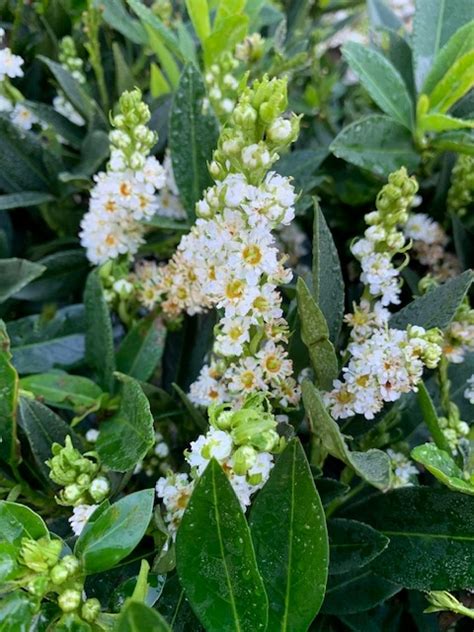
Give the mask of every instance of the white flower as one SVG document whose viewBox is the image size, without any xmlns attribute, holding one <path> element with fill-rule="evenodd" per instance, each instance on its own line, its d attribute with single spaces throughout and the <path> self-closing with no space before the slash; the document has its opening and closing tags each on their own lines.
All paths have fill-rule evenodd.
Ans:
<svg viewBox="0 0 474 632">
<path fill-rule="evenodd" d="M 33 125 L 38 122 L 37 118 L 30 110 L 20 103 L 17 103 L 14 107 L 11 113 L 11 119 L 14 124 L 18 127 L 24 130 L 30 130 Z"/>
<path fill-rule="evenodd" d="M 0 95 L 0 112 L 9 112 L 13 109 L 13 105 L 11 101 L 6 97 L 2 95 Z"/>
<path fill-rule="evenodd" d="M 202 474 L 213 457 L 221 463 L 228 459 L 232 451 L 233 443 L 231 435 L 224 431 L 212 427 L 206 435 L 200 435 L 196 441 L 191 442 L 189 451 L 186 454 L 186 459 L 190 466 L 195 469 L 198 475 Z"/>
<path fill-rule="evenodd" d="M 97 509 L 98 505 L 94 504 L 92 505 L 81 505 L 74 507 L 72 515 L 68 519 L 71 527 L 73 531 L 74 535 L 79 536 L 83 530 L 86 524 L 90 517 L 94 512 Z"/>
<path fill-rule="evenodd" d="M 85 126 L 85 121 L 82 116 L 78 113 L 72 105 L 65 97 L 61 92 L 53 98 L 53 106 L 55 110 L 60 114 L 66 118 L 72 123 L 79 126 Z"/>
<path fill-rule="evenodd" d="M 403 454 L 395 451 L 391 449 L 387 449 L 387 453 L 390 458 L 394 476 L 392 482 L 392 488 L 412 486 L 416 480 L 416 476 L 419 474 L 418 470 L 411 460 L 410 460 Z"/>
<path fill-rule="evenodd" d="M 24 73 L 21 67 L 23 65 L 24 61 L 20 56 L 13 54 L 9 48 L 5 48 L 0 51 L 0 81 L 4 80 L 5 76 L 8 76 L 9 78 L 22 77 Z"/>
<path fill-rule="evenodd" d="M 155 445 L 154 452 L 158 457 L 162 459 L 166 458 L 169 454 L 170 451 L 168 446 L 165 442 L 161 441 L 162 442 L 159 442 Z"/>
<path fill-rule="evenodd" d="M 292 126 L 290 121 L 286 119 L 281 118 L 277 118 L 272 124 L 269 128 L 267 132 L 268 137 L 273 141 L 278 142 L 285 142 L 290 140 L 292 135 Z"/>
<path fill-rule="evenodd" d="M 175 538 L 178 527 L 188 503 L 194 487 L 194 481 L 188 479 L 187 474 L 176 474 L 170 473 L 165 477 L 161 477 L 156 484 L 156 493 L 158 498 L 162 500 L 166 511 L 165 518 L 170 534 Z"/>
<path fill-rule="evenodd" d="M 99 430 L 95 429 L 90 429 L 85 433 L 85 437 L 87 441 L 91 443 L 95 443 L 97 440 L 99 436 Z"/>
<path fill-rule="evenodd" d="M 474 404 L 474 373 L 467 381 L 467 387 L 464 392 L 464 397 L 472 404 Z"/>
</svg>

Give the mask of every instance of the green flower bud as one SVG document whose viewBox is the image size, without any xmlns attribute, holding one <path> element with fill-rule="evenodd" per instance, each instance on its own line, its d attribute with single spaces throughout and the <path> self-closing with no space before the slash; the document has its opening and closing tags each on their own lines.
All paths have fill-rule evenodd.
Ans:
<svg viewBox="0 0 474 632">
<path fill-rule="evenodd" d="M 110 491 L 110 485 L 108 480 L 103 476 L 99 476 L 94 479 L 91 484 L 89 488 L 89 493 L 95 502 L 99 503 L 103 500 L 109 495 Z"/>
<path fill-rule="evenodd" d="M 67 555 L 61 559 L 61 564 L 67 571 L 69 576 L 73 575 L 78 571 L 80 567 L 80 563 L 78 559 L 73 555 Z"/>
<path fill-rule="evenodd" d="M 80 500 L 84 493 L 84 488 L 76 484 L 72 484 L 65 487 L 60 494 L 60 499 L 61 497 L 62 502 L 72 505 L 76 504 Z"/>
<path fill-rule="evenodd" d="M 233 456 L 233 469 L 237 475 L 245 475 L 248 469 L 254 465 L 256 461 L 257 454 L 256 450 L 252 447 L 247 445 L 243 445 L 236 450 Z"/>
<path fill-rule="evenodd" d="M 36 577 L 29 581 L 26 587 L 29 592 L 37 597 L 41 597 L 48 592 L 49 580 L 47 576 L 42 575 Z"/>
<path fill-rule="evenodd" d="M 38 540 L 34 540 L 29 538 L 22 538 L 19 553 L 19 562 L 32 570 L 39 573 L 46 572 L 51 567 L 55 565 L 59 557 L 62 546 L 60 540 L 52 540 L 47 537 L 43 537 Z"/>
<path fill-rule="evenodd" d="M 72 589 L 66 589 L 58 598 L 58 604 L 62 611 L 66 613 L 71 612 L 77 609 L 81 602 L 81 591 Z"/>
<path fill-rule="evenodd" d="M 94 598 L 86 600 L 83 605 L 81 609 L 81 615 L 84 620 L 91 623 L 96 619 L 99 614 L 101 610 L 101 605 L 98 599 Z"/>
<path fill-rule="evenodd" d="M 53 567 L 50 572 L 50 578 L 53 584 L 58 585 L 64 583 L 67 579 L 69 575 L 67 569 L 60 563 Z"/>
</svg>

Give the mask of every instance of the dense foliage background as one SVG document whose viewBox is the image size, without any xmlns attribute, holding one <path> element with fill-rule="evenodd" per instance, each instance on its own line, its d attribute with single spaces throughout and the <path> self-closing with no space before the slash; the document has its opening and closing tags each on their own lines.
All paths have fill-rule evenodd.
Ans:
<svg viewBox="0 0 474 632">
<path fill-rule="evenodd" d="M 1 0 L 0 73 L 0 630 L 200 630 L 366 632 L 472 630 L 474 577 L 474 311 L 471 307 L 474 215 L 474 6 L 471 0 L 401 2 L 325 0 L 156 0 Z"/>
</svg>

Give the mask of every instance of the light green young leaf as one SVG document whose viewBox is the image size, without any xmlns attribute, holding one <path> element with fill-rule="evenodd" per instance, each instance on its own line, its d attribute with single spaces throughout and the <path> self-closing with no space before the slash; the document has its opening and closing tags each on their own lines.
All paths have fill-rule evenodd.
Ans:
<svg viewBox="0 0 474 632">
<path fill-rule="evenodd" d="M 330 148 L 335 156 L 370 171 L 379 176 L 387 176 L 404 165 L 410 171 L 415 171 L 420 159 L 414 147 L 411 135 L 406 128 L 387 116 L 379 115 L 371 115 L 353 123 L 344 128 L 331 143 Z"/>
<path fill-rule="evenodd" d="M 470 119 L 460 119 L 444 114 L 434 112 L 432 113 L 429 112 L 418 119 L 417 124 L 418 128 L 422 131 L 426 131 L 441 132 L 449 130 L 454 130 L 466 128 L 474 129 L 474 120 Z"/>
<path fill-rule="evenodd" d="M 415 65 L 415 77 L 416 85 L 419 91 L 439 52 L 457 30 L 466 24 L 466 19 L 473 19 L 472 0 L 416 0 L 416 8 L 413 25 L 413 36 L 412 41 Z"/>
<path fill-rule="evenodd" d="M 49 532 L 46 525 L 40 516 L 26 506 L 16 503 L 2 500 L 0 503 L 0 529 L 1 539 L 7 542 L 18 545 L 23 537 L 27 537 L 35 540 L 43 537 L 48 536 Z"/>
<path fill-rule="evenodd" d="M 316 302 L 325 318 L 329 332 L 329 337 L 332 343 L 336 343 L 342 323 L 344 310 L 344 285 L 338 253 L 334 241 L 319 204 L 315 201 L 314 206 L 314 213 L 312 259 L 312 269 L 313 291 Z"/>
<path fill-rule="evenodd" d="M 320 394 L 316 388 L 309 380 L 305 380 L 302 385 L 303 402 L 311 423 L 311 429 L 314 434 L 321 442 L 324 449 L 330 454 L 352 468 L 358 476 L 380 490 L 385 490 L 390 487 L 391 477 L 391 470 L 390 459 L 386 453 L 377 449 L 370 449 L 365 452 L 350 451 L 337 423 L 331 417 L 327 411 Z"/>
<path fill-rule="evenodd" d="M 10 352 L 10 343 L 4 322 L 0 319 L 0 461 L 4 461 L 12 465 L 17 462 L 19 458 L 16 425 L 16 419 L 18 399 L 18 375 L 14 367 L 11 362 L 12 356 Z"/>
<path fill-rule="evenodd" d="M 117 94 L 121 95 L 124 91 L 133 89 L 135 82 L 132 70 L 126 61 L 121 48 L 118 42 L 113 42 L 112 48 L 115 70 L 115 82 Z"/>
<path fill-rule="evenodd" d="M 362 83 L 378 106 L 387 114 L 408 129 L 413 129 L 413 121 L 414 107 L 404 80 L 396 69 L 382 54 L 375 50 L 354 42 L 350 42 L 343 47 L 343 54 L 353 71 L 357 73 Z"/>
<path fill-rule="evenodd" d="M 299 277 L 297 281 L 297 296 L 298 312 L 301 325 L 301 337 L 309 352 L 317 386 L 324 390 L 330 390 L 338 374 L 338 362 L 334 347 L 329 339 L 329 333 L 326 321 L 323 314 L 313 298 L 303 279 Z"/>
<path fill-rule="evenodd" d="M 248 32 L 249 18 L 245 15 L 235 15 L 230 17 L 223 19 L 218 29 L 213 32 L 207 39 L 204 45 L 204 59 L 206 68 L 225 51 L 233 51 L 236 45 L 244 39 Z"/>
<path fill-rule="evenodd" d="M 9 298 L 13 296 L 32 281 L 43 274 L 46 268 L 42 265 L 24 259 L 13 258 L 9 259 L 0 259 L 0 277 L 1 281 L 0 290 L 0 304 Z"/>
<path fill-rule="evenodd" d="M 423 84 L 422 93 L 429 94 L 442 79 L 457 60 L 465 54 L 471 51 L 474 47 L 474 19 L 457 30 L 439 52 L 436 57 L 432 66 Z"/>
<path fill-rule="evenodd" d="M 195 206 L 196 202 L 200 199 L 204 190 L 211 182 L 207 167 L 217 143 L 218 131 L 217 121 L 212 112 L 205 112 L 203 102 L 205 95 L 205 87 L 200 73 L 193 64 L 188 64 L 183 70 L 177 91 L 174 98 L 170 118 L 170 125 L 169 142 L 175 179 L 190 220 L 194 220 Z"/>
<path fill-rule="evenodd" d="M 216 16 L 214 20 L 213 27 L 213 31 L 218 30 L 222 25 L 226 18 L 227 18 L 241 14 L 246 4 L 246 0 L 219 0 L 217 10 Z"/>
<path fill-rule="evenodd" d="M 474 275 L 469 269 L 460 275 L 429 291 L 425 294 L 415 299 L 393 315 L 390 320 L 390 326 L 394 328 L 405 329 L 410 325 L 417 325 L 428 329 L 434 327 L 444 328 L 450 323 L 473 281 Z"/>
<path fill-rule="evenodd" d="M 217 462 L 213 458 L 195 487 L 179 528 L 176 543 L 177 569 L 180 580 L 192 608 L 208 632 L 233 632 L 240 630 L 264 631 L 267 627 L 268 611 L 268 602 L 263 582 L 258 569 L 249 529 L 238 500 L 226 476 Z"/>
<path fill-rule="evenodd" d="M 84 299 L 86 323 L 86 360 L 97 372 L 99 384 L 108 392 L 113 392 L 115 364 L 114 347 L 112 325 L 108 306 L 106 302 L 99 274 L 99 269 L 95 269 L 88 275 L 84 295 Z"/>
<path fill-rule="evenodd" d="M 442 450 L 432 443 L 425 443 L 427 444 L 417 446 L 411 451 L 411 455 L 414 460 L 420 463 L 437 479 L 452 490 L 471 495 L 474 495 L 474 484 L 464 478 L 462 470 L 457 465 L 448 452 Z"/>
<path fill-rule="evenodd" d="M 171 90 L 170 86 L 167 80 L 158 65 L 152 62 L 150 66 L 150 92 L 153 98 L 158 98 L 163 95 L 168 94 Z"/>
<path fill-rule="evenodd" d="M 123 384 L 119 409 L 114 416 L 101 424 L 99 437 L 96 444 L 96 448 L 102 462 L 113 471 L 124 472 L 134 468 L 137 463 L 143 458 L 154 443 L 154 424 L 148 400 L 138 382 L 132 378 L 116 372 L 116 376 Z"/>
<path fill-rule="evenodd" d="M 202 44 L 204 43 L 210 34 L 211 30 L 209 12 L 209 8 L 207 0 L 185 0 L 186 8 L 197 35 Z"/>
<path fill-rule="evenodd" d="M 250 517 L 250 528 L 257 556 L 257 562 L 265 584 L 269 600 L 269 616 L 268 629 L 284 631 L 307 629 L 319 610 L 324 596 L 328 569 L 328 542 L 324 511 L 303 449 L 298 439 L 293 439 L 278 458 L 269 479 L 253 504 Z M 278 520 L 275 522 L 275 511 L 278 507 Z"/>
<path fill-rule="evenodd" d="M 456 60 L 455 62 L 429 95 L 430 109 L 438 112 L 445 113 L 466 94 L 474 87 L 474 74 L 473 70 L 474 62 L 474 49 Z"/>
<path fill-rule="evenodd" d="M 150 47 L 155 54 L 173 90 L 177 88 L 180 76 L 180 71 L 173 55 L 169 50 L 164 41 L 160 33 L 155 30 L 149 25 L 145 23 L 145 28 L 148 35 Z"/>
</svg>

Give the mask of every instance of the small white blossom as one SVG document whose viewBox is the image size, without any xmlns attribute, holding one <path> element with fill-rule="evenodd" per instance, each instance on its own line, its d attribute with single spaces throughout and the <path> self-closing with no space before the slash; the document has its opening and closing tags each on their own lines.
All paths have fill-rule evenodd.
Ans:
<svg viewBox="0 0 474 632">
<path fill-rule="evenodd" d="M 72 516 L 68 519 L 71 527 L 73 531 L 74 535 L 79 536 L 81 533 L 90 517 L 94 512 L 97 508 L 99 506 L 94 504 L 92 505 L 81 505 L 74 507 Z"/>
</svg>

